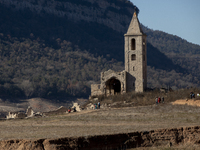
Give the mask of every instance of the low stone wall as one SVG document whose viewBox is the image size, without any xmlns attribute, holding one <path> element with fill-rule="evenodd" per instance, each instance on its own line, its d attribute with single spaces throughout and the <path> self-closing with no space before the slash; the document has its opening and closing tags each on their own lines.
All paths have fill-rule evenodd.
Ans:
<svg viewBox="0 0 200 150">
<path fill-rule="evenodd" d="M 75 138 L 71 137 L 55 139 L 50 139 L 28 140 L 14 140 L 0 141 L 0 150 L 11 149 L 9 150 L 16 149 L 23 150 L 21 149 L 36 150 L 59 150 L 63 149 L 72 150 L 115 150 L 115 149 L 119 150 L 123 150 L 131 148 L 141 147 L 164 146 L 168 145 L 171 146 L 181 144 L 200 144 L 200 126 L 196 126 L 194 127 L 177 128 L 169 129 L 165 129 L 155 130 L 143 132 L 137 132 L 124 134 L 108 135 L 104 135 L 85 137 L 79 137 Z"/>
</svg>

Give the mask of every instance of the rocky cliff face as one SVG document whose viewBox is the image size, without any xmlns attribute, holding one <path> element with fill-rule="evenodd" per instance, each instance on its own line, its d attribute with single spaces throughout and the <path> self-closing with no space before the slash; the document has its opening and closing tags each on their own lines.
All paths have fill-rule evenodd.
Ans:
<svg viewBox="0 0 200 150">
<path fill-rule="evenodd" d="M 135 9 L 139 11 L 137 7 L 136 7 L 130 2 L 126 0 L 100 0 L 102 1 L 96 0 L 38 0 L 23 0 L 25 1 L 17 0 L 0 0 L 0 3 L 12 8 L 16 10 L 26 9 L 41 15 L 44 14 L 53 14 L 60 17 L 66 17 L 76 22 L 79 21 L 95 22 L 109 27 L 119 32 L 125 33 L 126 30 L 130 21 L 130 19 Z"/>
<path fill-rule="evenodd" d="M 130 148 L 143 147 L 160 146 L 164 146 L 168 145 L 171 146 L 181 144 L 200 144 L 200 126 L 195 127 L 176 128 L 172 129 L 164 129 L 142 132 L 137 132 L 124 134 L 112 135 L 105 135 L 90 137 L 67 138 L 53 139 L 26 140 L 14 140 L 0 141 L 0 150 L 10 149 L 11 150 L 65 150 L 80 150 L 78 149 L 85 150 L 110 150 L 117 149 L 122 150 Z"/>
</svg>

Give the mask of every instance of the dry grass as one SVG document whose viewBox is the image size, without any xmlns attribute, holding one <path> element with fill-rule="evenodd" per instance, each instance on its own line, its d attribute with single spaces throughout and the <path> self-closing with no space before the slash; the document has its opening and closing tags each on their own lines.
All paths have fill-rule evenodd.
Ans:
<svg viewBox="0 0 200 150">
<path fill-rule="evenodd" d="M 158 106 L 154 105 L 124 108 L 116 108 L 96 110 L 85 111 L 63 115 L 55 116 L 51 116 L 40 118 L 20 119 L 12 120 L 0 121 L 0 133 L 1 135 L 0 140 L 11 139 L 23 139 L 46 138 L 71 137 L 81 136 L 98 135 L 108 134 L 125 133 L 137 131 L 147 131 L 155 129 L 170 128 L 186 126 L 191 126 L 200 125 L 200 118 L 198 114 L 200 113 L 200 107 L 184 106 L 174 106 L 170 104 L 159 104 Z"/>
</svg>

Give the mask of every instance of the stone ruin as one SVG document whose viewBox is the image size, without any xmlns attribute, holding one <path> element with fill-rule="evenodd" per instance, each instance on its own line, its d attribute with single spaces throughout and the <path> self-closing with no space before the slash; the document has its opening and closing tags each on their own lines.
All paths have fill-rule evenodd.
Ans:
<svg viewBox="0 0 200 150">
<path fill-rule="evenodd" d="M 37 116 L 41 116 L 43 115 L 39 112 L 35 113 L 32 108 L 32 107 L 29 106 L 26 111 L 27 112 L 9 112 L 7 116 L 6 115 L 6 119 L 14 119 L 18 118 L 21 119 L 31 117 Z"/>
<path fill-rule="evenodd" d="M 32 117 L 34 115 L 34 111 L 33 111 L 32 107 L 29 106 L 27 109 L 26 113 L 27 115 L 27 117 Z"/>
<path fill-rule="evenodd" d="M 68 113 L 68 108 L 67 108 L 63 106 L 62 106 L 55 110 L 41 113 L 40 112 L 36 112 L 36 114 L 33 110 L 32 107 L 29 106 L 26 111 L 27 112 L 9 112 L 7 116 L 6 114 L 6 119 L 14 119 L 18 118 L 22 119 L 23 118 L 36 117 L 41 116 L 39 117 L 51 115 L 56 115 Z M 73 103 L 73 106 L 71 107 L 72 111 L 70 112 L 73 112 L 75 106 L 77 112 L 80 112 L 82 110 L 81 106 L 77 103 Z"/>
<path fill-rule="evenodd" d="M 73 106 L 71 108 L 73 113 L 74 106 L 75 107 L 77 112 L 80 112 L 82 110 L 79 104 L 77 103 L 73 103 Z"/>
<path fill-rule="evenodd" d="M 17 118 L 21 119 L 27 117 L 27 115 L 23 112 L 9 112 L 7 116 L 5 117 L 8 119 L 13 119 Z"/>
<path fill-rule="evenodd" d="M 87 111 L 88 110 L 94 110 L 95 108 L 94 109 L 94 104 L 90 103 L 86 106 Z"/>
<path fill-rule="evenodd" d="M 67 108 L 63 106 L 62 106 L 55 110 L 41 113 L 40 112 L 36 112 L 36 114 L 33 110 L 32 107 L 29 106 L 26 111 L 27 112 L 9 112 L 7 116 L 5 117 L 8 119 L 14 119 L 18 118 L 22 119 L 23 118 L 36 117 L 40 116 L 40 117 L 48 115 L 54 115 L 63 114 L 67 112 Z"/>
</svg>

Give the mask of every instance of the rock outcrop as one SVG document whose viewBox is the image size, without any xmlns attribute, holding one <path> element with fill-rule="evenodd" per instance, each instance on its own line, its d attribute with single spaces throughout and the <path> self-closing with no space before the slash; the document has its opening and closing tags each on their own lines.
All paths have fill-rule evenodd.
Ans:
<svg viewBox="0 0 200 150">
<path fill-rule="evenodd" d="M 72 150 L 94 150 L 92 149 L 99 150 L 111 150 L 115 149 L 122 150 L 129 148 L 143 147 L 160 146 L 167 146 L 165 145 L 171 146 L 181 144 L 200 144 L 200 126 L 196 126 L 194 127 L 189 127 L 169 129 L 162 129 L 142 132 L 138 132 L 122 134 L 110 135 L 104 135 L 85 137 L 70 137 L 55 139 L 50 139 L 28 140 L 14 140 L 0 141 L 0 150 L 10 149 L 11 150 L 59 150 L 63 149 Z"/>
<path fill-rule="evenodd" d="M 0 4 L 1 3 L 7 6 L 12 6 L 13 9 L 19 10 L 23 9 L 27 9 L 38 14 L 45 14 L 43 13 L 52 14 L 61 17 L 66 17 L 76 22 L 81 20 L 91 22 L 95 22 L 109 27 L 117 31 L 124 33 L 126 30 L 130 21 L 130 18 L 134 12 L 135 6 L 129 1 L 124 0 L 124 1 L 117 1 L 100 0 L 102 1 L 96 0 L 80 0 L 82 1 L 75 0 L 77 1 L 71 0 L 66 1 L 42 0 L 39 1 L 35 0 L 23 0 L 25 1 L 17 0 L 0 0 Z M 138 11 L 137 7 L 136 8 Z"/>
</svg>

